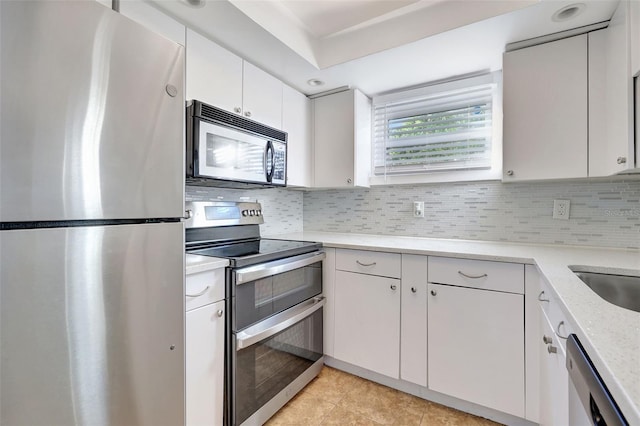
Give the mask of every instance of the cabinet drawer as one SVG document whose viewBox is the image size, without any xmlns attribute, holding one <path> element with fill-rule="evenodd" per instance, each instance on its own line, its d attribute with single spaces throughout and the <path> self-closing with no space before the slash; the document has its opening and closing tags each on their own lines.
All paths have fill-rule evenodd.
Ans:
<svg viewBox="0 0 640 426">
<path fill-rule="evenodd" d="M 520 294 L 524 294 L 524 265 L 511 263 L 462 259 L 453 258 L 435 257 L 429 256 L 428 261 L 428 279 L 430 283 L 446 284 L 472 288 L 500 291 Z"/>
<path fill-rule="evenodd" d="M 339 249 L 336 252 L 336 269 L 350 272 L 354 272 L 387 277 L 397 278 L 401 278 L 401 255 L 394 253 L 387 253 L 370 251 Z"/>
<path fill-rule="evenodd" d="M 186 276 L 185 293 L 186 300 L 185 305 L 187 311 L 215 302 L 219 301 L 225 298 L 225 268 L 218 268 L 220 269 L 210 270 L 188 275 Z"/>
</svg>

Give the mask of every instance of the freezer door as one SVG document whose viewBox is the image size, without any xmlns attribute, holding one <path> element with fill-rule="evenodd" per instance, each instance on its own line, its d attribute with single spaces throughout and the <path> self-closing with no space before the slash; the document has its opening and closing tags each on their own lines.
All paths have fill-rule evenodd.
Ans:
<svg viewBox="0 0 640 426">
<path fill-rule="evenodd" d="M 184 425 L 184 254 L 182 223 L 163 224 L 80 227 L 34 230 L 0 231 L 0 395 L 0 425 Z"/>
<path fill-rule="evenodd" d="M 183 216 L 184 172 L 184 56 L 183 47 L 148 30 L 95 1 L 4 1 L 0 2 L 0 72 L 1 77 L 0 170 L 0 222 L 23 222 L 51 220 L 162 218 Z"/>
</svg>

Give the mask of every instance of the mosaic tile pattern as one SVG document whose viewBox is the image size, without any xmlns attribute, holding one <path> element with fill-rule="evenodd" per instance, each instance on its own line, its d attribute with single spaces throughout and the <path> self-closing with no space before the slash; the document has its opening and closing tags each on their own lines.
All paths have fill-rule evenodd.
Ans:
<svg viewBox="0 0 640 426">
<path fill-rule="evenodd" d="M 495 426 L 497 423 L 443 406 L 325 366 L 319 375 L 293 399 L 267 422 L 265 426 L 338 425 L 383 425 L 424 426 L 429 425 L 438 426 L 442 425 Z"/>
<path fill-rule="evenodd" d="M 528 243 L 584 245 L 640 249 L 640 179 L 628 178 L 624 180 L 599 181 L 524 183 L 503 184 L 499 182 L 380 186 L 364 189 L 309 191 L 304 193 L 304 230 L 442 238 L 519 242 Z M 569 221 L 552 219 L 553 199 L 567 199 L 571 201 Z M 412 218 L 412 201 L 425 201 L 425 218 Z"/>
<path fill-rule="evenodd" d="M 236 201 L 246 200 L 251 201 L 258 200 L 262 205 L 265 223 L 261 227 L 261 235 L 265 236 L 296 232 L 301 232 L 303 228 L 303 193 L 300 191 L 272 188 L 245 190 L 239 190 L 203 187 L 186 186 L 186 201 L 213 201 L 217 200 Z"/>
</svg>

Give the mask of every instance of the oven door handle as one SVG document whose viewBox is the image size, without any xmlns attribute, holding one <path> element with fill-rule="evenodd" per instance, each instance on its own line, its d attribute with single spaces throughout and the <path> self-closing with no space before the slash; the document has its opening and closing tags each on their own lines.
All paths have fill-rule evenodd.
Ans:
<svg viewBox="0 0 640 426">
<path fill-rule="evenodd" d="M 275 261 L 239 269 L 235 271 L 235 284 L 238 285 L 254 281 L 266 277 L 298 269 L 324 260 L 326 256 L 324 252 L 314 252 L 314 253 L 288 258 L 282 259 Z"/>
<path fill-rule="evenodd" d="M 239 351 L 274 335 L 295 324 L 309 316 L 324 306 L 326 302 L 324 297 L 316 297 L 290 308 L 236 334 L 236 350 Z"/>
</svg>

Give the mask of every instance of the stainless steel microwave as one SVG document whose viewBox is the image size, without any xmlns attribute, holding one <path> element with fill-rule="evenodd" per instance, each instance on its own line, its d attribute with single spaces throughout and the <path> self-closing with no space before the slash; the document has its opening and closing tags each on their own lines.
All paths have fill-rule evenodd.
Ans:
<svg viewBox="0 0 640 426">
<path fill-rule="evenodd" d="M 237 188 L 261 186 L 286 186 L 287 154 L 287 133 L 195 100 L 187 105 L 187 130 L 186 177 L 187 184 Z"/>
</svg>

